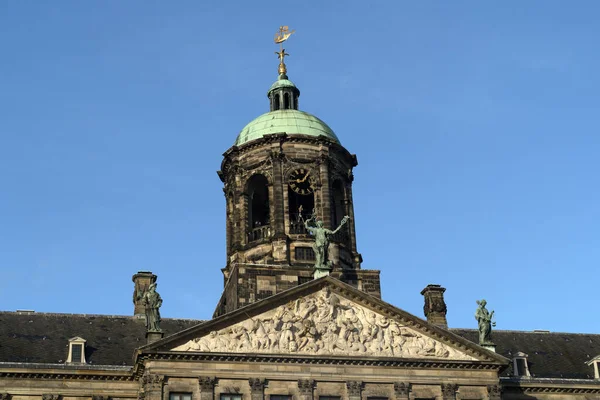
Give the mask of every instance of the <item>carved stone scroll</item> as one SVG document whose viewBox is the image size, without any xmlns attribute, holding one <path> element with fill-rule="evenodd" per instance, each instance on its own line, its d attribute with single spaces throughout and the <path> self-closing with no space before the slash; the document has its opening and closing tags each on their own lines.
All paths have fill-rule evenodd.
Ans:
<svg viewBox="0 0 600 400">
<path fill-rule="evenodd" d="M 398 400 L 405 400 L 409 399 L 410 392 L 411 388 L 411 384 L 409 383 L 401 382 L 398 382 L 394 383 L 394 388 L 395 398 Z"/>
<path fill-rule="evenodd" d="M 250 378 L 249 383 L 251 391 L 251 399 L 254 400 L 263 400 L 264 398 L 264 389 L 266 385 L 266 381 L 265 379 L 257 378 Z"/>
<path fill-rule="evenodd" d="M 447 383 L 449 384 L 443 384 L 441 385 L 442 391 L 442 398 L 445 400 L 455 400 L 456 398 L 456 393 L 458 390 L 458 386 L 457 384 L 453 384 Z"/>
<path fill-rule="evenodd" d="M 384 357 L 474 360 L 476 359 L 424 334 L 400 322 L 375 312 L 330 292 L 326 287 L 320 291 L 219 330 L 189 341 L 173 349 L 175 351 L 251 353 L 331 355 L 347 355 Z"/>
<path fill-rule="evenodd" d="M 217 380 L 215 377 L 202 376 L 198 378 L 200 391 L 200 396 L 201 400 L 214 400 L 214 388 L 216 384 Z"/>
<path fill-rule="evenodd" d="M 144 374 L 141 379 L 141 383 L 143 387 L 144 396 L 145 400 L 162 400 L 162 395 L 163 387 L 165 383 L 165 378 L 163 375 L 151 374 Z"/>
<path fill-rule="evenodd" d="M 42 394 L 42 400 L 59 400 L 61 399 L 61 395 L 55 394 Z"/>
<path fill-rule="evenodd" d="M 315 385 L 315 381 L 313 380 L 306 380 L 300 379 L 299 381 L 298 379 L 299 397 L 303 400 L 313 400 L 313 394 Z"/>
<path fill-rule="evenodd" d="M 346 384 L 347 392 L 349 399 L 360 399 L 361 397 L 361 393 L 363 385 L 363 383 L 359 381 L 347 381 Z"/>
</svg>

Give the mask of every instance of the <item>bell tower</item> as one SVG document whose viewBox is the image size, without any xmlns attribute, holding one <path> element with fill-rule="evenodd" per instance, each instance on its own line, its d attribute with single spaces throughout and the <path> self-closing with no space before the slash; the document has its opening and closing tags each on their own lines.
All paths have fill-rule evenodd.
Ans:
<svg viewBox="0 0 600 400">
<path fill-rule="evenodd" d="M 226 203 L 226 265 L 223 270 L 225 289 L 215 312 L 217 316 L 312 280 L 315 262 L 314 239 L 306 228 L 306 221 L 320 221 L 325 228 L 337 232 L 331 236 L 328 251 L 328 261 L 332 268 L 331 275 L 367 293 L 380 297 L 379 270 L 361 270 L 362 257 L 357 250 L 352 192 L 353 168 L 357 166 L 357 158 L 343 147 L 333 130 L 324 122 L 315 116 L 298 110 L 299 89 L 288 78 L 284 60 L 287 55 L 281 44 L 294 32 L 282 26 L 274 41 L 280 44 L 278 78 L 267 91 L 270 111 L 253 120 L 242 129 L 232 147 L 226 151 L 218 174 L 223 183 Z"/>
</svg>

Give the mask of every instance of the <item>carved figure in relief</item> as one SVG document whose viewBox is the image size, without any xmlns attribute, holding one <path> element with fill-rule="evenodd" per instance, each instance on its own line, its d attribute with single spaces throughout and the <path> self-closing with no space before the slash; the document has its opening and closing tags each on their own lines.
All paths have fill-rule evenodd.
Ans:
<svg viewBox="0 0 600 400">
<path fill-rule="evenodd" d="M 245 320 L 219 331 L 213 331 L 201 338 L 193 339 L 173 350 L 180 351 L 198 351 L 217 352 L 222 351 L 247 352 L 326 354 L 339 354 L 343 355 L 360 354 L 377 356 L 404 357 L 470 358 L 429 337 L 423 336 L 391 319 L 373 312 L 339 297 L 325 287 L 320 293 L 299 299 L 257 316 Z"/>
</svg>

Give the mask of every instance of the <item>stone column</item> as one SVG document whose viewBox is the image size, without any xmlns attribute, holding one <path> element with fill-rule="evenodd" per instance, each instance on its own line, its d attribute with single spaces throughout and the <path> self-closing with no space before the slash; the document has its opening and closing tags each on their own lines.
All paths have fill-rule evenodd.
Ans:
<svg viewBox="0 0 600 400">
<path fill-rule="evenodd" d="M 200 396 L 200 400 L 214 400 L 214 389 L 216 382 L 216 378 L 212 377 L 201 376 L 199 379 Z"/>
<path fill-rule="evenodd" d="M 321 153 L 320 157 L 317 161 L 316 164 L 319 174 L 319 181 L 316 183 L 318 187 L 318 192 L 320 199 L 315 198 L 315 203 L 320 200 L 320 211 L 317 203 L 315 205 L 317 209 L 317 214 L 322 213 L 320 216 L 324 224 L 324 226 L 332 230 L 338 228 L 332 224 L 334 223 L 331 219 L 331 191 L 329 171 L 329 158 L 327 154 Z"/>
<path fill-rule="evenodd" d="M 500 385 L 488 385 L 487 387 L 488 395 L 488 399 L 493 400 L 499 400 L 503 397 L 501 396 L 502 392 L 502 389 Z"/>
<path fill-rule="evenodd" d="M 251 391 L 251 400 L 264 400 L 264 389 L 266 384 L 266 380 L 259 378 L 250 378 L 249 383 Z"/>
<path fill-rule="evenodd" d="M 314 380 L 304 380 L 300 379 L 299 381 L 298 379 L 299 396 L 299 400 L 313 400 L 314 390 L 315 383 Z"/>
<path fill-rule="evenodd" d="M 346 384 L 348 399 L 351 400 L 361 400 L 361 392 L 363 385 L 364 384 L 360 381 L 347 381 Z"/>
<path fill-rule="evenodd" d="M 428 322 L 441 328 L 448 329 L 447 318 L 446 320 L 447 307 L 443 295 L 446 289 L 437 284 L 430 284 L 420 292 L 424 297 L 425 304 L 423 309 Z"/>
<path fill-rule="evenodd" d="M 442 393 L 442 399 L 445 400 L 456 400 L 456 394 L 458 390 L 458 386 L 457 384 L 453 384 L 447 383 L 449 384 L 443 384 L 441 385 Z"/>
<path fill-rule="evenodd" d="M 165 382 L 165 378 L 163 375 L 151 374 L 147 374 L 140 378 L 143 386 L 144 398 L 146 400 L 162 400 L 163 392 L 163 387 Z"/>
<path fill-rule="evenodd" d="M 398 383 L 394 383 L 394 387 L 395 399 L 398 400 L 408 400 L 409 398 L 411 388 L 411 384 L 410 383 L 400 382 L 396 382 Z"/>
</svg>

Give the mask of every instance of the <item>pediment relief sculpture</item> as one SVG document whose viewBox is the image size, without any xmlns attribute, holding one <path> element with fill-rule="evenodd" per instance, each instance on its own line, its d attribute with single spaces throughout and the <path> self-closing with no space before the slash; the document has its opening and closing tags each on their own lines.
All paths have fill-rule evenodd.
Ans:
<svg viewBox="0 0 600 400">
<path fill-rule="evenodd" d="M 407 358 L 428 358 L 466 360 L 476 359 L 445 344 L 384 316 L 332 293 L 326 286 L 319 291 L 225 328 L 211 332 L 172 349 L 174 351 L 251 353 L 326 355 L 350 355 Z"/>
</svg>

